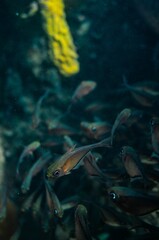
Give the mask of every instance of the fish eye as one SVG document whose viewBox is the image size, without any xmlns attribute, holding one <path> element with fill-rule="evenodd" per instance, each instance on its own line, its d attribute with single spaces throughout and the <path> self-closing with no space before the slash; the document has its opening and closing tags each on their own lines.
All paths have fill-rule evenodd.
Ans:
<svg viewBox="0 0 159 240">
<path fill-rule="evenodd" d="M 124 154 L 124 147 L 122 147 L 119 154 L 121 158 Z"/>
<path fill-rule="evenodd" d="M 56 215 L 58 215 L 58 210 L 56 209 L 54 209 L 54 215 L 58 216 Z"/>
<path fill-rule="evenodd" d="M 109 195 L 112 201 L 113 199 L 113 201 L 116 200 L 117 200 L 118 196 L 115 192 L 110 192 Z"/>
<path fill-rule="evenodd" d="M 94 132 L 96 132 L 96 130 L 97 130 L 95 126 L 92 126 L 91 130 Z"/>
<path fill-rule="evenodd" d="M 53 174 L 54 177 L 59 177 L 60 173 L 60 170 L 58 169 L 54 171 Z"/>
<path fill-rule="evenodd" d="M 153 126 L 155 125 L 155 123 L 154 119 L 151 119 L 150 121 L 150 125 Z"/>
<path fill-rule="evenodd" d="M 157 125 L 158 127 L 159 123 L 159 118 L 152 118 L 150 121 L 150 125 L 153 126 Z"/>
</svg>

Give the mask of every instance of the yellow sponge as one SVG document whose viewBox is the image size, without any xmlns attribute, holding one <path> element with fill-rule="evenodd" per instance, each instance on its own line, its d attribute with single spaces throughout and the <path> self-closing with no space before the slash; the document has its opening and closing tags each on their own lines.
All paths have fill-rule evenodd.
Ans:
<svg viewBox="0 0 159 240">
<path fill-rule="evenodd" d="M 67 24 L 63 0 L 40 0 L 40 2 L 42 9 L 42 14 L 44 18 L 44 28 L 48 36 L 49 42 L 49 50 L 50 56 L 56 66 L 59 70 L 60 73 L 65 76 L 68 77 L 75 74 L 79 72 L 79 68 L 78 55 L 76 51 L 76 48 L 73 42 L 73 40 L 68 24 Z"/>
</svg>

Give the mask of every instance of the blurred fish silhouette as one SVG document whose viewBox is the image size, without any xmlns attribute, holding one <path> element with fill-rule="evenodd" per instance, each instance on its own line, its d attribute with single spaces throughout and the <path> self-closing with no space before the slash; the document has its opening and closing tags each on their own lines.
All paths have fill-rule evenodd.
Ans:
<svg viewBox="0 0 159 240">
<path fill-rule="evenodd" d="M 156 156 L 159 160 L 159 118 L 155 118 L 157 117 L 153 118 L 152 118 L 150 122 L 151 130 L 151 137 L 152 145 L 154 153 L 153 155 L 157 154 L 156 155 Z"/>
<path fill-rule="evenodd" d="M 130 116 L 131 114 L 131 110 L 128 108 L 126 108 L 122 110 L 117 116 L 113 125 L 111 132 L 111 145 L 113 144 L 113 140 L 116 129 L 123 124 L 125 124 Z"/>
<path fill-rule="evenodd" d="M 101 140 L 104 135 L 108 133 L 110 133 L 111 127 L 111 125 L 109 123 L 105 122 L 88 122 L 84 121 L 86 122 L 82 122 L 80 123 L 81 129 L 82 129 L 84 134 L 89 138 L 95 139 L 97 140 Z"/>
<path fill-rule="evenodd" d="M 87 210 L 85 206 L 80 204 L 80 205 L 77 206 L 75 213 L 75 231 L 76 239 L 79 240 L 93 240 L 93 239 L 90 232 L 88 220 L 87 215 Z"/>
<path fill-rule="evenodd" d="M 159 196 L 156 194 L 132 189 L 127 187 L 121 187 L 117 186 L 119 187 L 113 187 L 107 190 L 110 198 L 114 203 L 115 204 L 124 211 L 125 211 L 133 215 L 139 216 L 147 214 L 159 209 Z"/>
<path fill-rule="evenodd" d="M 158 99 L 159 95 L 159 84 L 155 82 L 149 81 L 151 82 L 140 82 L 133 84 L 135 85 L 130 85 L 128 84 L 126 79 L 124 75 L 123 79 L 124 85 L 125 86 L 127 90 L 129 90 L 136 101 L 141 105 L 145 107 L 152 107 Z"/>
<path fill-rule="evenodd" d="M 24 160 L 25 157 L 29 155 L 32 155 L 34 151 L 40 147 L 41 145 L 39 141 L 35 141 L 31 143 L 25 148 L 20 156 L 17 166 L 16 173 L 18 177 L 19 175 L 19 170 L 20 166 Z"/>
</svg>

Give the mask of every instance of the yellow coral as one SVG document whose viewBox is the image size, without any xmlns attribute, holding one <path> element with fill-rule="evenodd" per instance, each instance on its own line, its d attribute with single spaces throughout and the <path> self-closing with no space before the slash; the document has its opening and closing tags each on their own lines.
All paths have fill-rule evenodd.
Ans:
<svg viewBox="0 0 159 240">
<path fill-rule="evenodd" d="M 69 27 L 66 21 L 66 17 L 64 9 L 64 5 L 63 0 L 40 0 L 40 3 L 42 7 L 42 14 L 44 18 L 44 28 L 48 36 L 49 40 L 50 55 L 53 60 L 54 64 L 56 65 L 60 72 L 62 74 L 67 77 L 68 77 L 79 72 L 79 68 L 78 55 L 76 51 L 76 50 Z"/>
</svg>

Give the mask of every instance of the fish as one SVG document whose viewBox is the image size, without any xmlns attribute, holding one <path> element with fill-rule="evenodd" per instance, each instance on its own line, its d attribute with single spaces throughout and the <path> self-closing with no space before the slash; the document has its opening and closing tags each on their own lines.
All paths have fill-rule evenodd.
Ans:
<svg viewBox="0 0 159 240">
<path fill-rule="evenodd" d="M 18 227 L 19 223 L 19 219 L 17 206 L 8 198 L 7 197 L 6 211 L 6 215 L 4 219 L 0 223 L 0 238 L 1 240 L 16 239 L 11 237 L 15 234 L 15 232 Z"/>
<path fill-rule="evenodd" d="M 17 13 L 16 12 L 17 17 L 19 15 L 20 18 L 25 19 L 26 19 L 35 15 L 37 12 L 39 8 L 38 3 L 34 1 L 29 5 L 29 11 L 26 13 L 19 13 L 21 14 Z"/>
<path fill-rule="evenodd" d="M 78 205 L 78 204 L 80 200 L 79 196 L 75 195 L 72 196 L 62 200 L 61 203 L 63 211 L 69 210 L 70 209 Z"/>
<path fill-rule="evenodd" d="M 117 116 L 114 123 L 112 128 L 111 131 L 111 145 L 113 144 L 113 140 L 114 136 L 116 130 L 120 125 L 125 124 L 131 115 L 132 111 L 130 110 L 132 109 L 126 108 L 122 110 Z"/>
<path fill-rule="evenodd" d="M 20 224 L 18 227 L 11 237 L 10 240 L 18 240 L 19 239 L 22 232 L 22 227 Z"/>
<path fill-rule="evenodd" d="M 89 153 L 83 158 L 84 166 L 88 174 L 93 177 L 98 177 L 98 179 L 105 183 L 106 183 L 107 187 L 110 180 L 120 180 L 124 178 L 125 176 L 125 171 L 122 170 L 124 169 L 118 168 L 109 168 L 102 170 L 98 166 L 96 162 L 95 157 L 93 154 Z"/>
<path fill-rule="evenodd" d="M 83 158 L 87 153 L 93 149 L 100 147 L 110 147 L 110 137 L 99 142 L 89 145 L 87 145 L 73 149 L 72 150 L 67 152 L 54 162 L 49 166 L 47 170 L 46 175 L 48 179 L 55 179 L 70 173 L 70 172 Z"/>
<path fill-rule="evenodd" d="M 86 81 L 82 81 L 76 89 L 71 99 L 71 103 L 75 103 L 81 99 L 85 96 L 89 94 L 91 92 L 96 88 L 97 84 L 95 81 L 88 80 Z"/>
<path fill-rule="evenodd" d="M 107 225 L 111 227 L 118 228 L 127 229 L 129 230 L 143 228 L 152 232 L 156 231 L 155 232 L 159 230 L 159 228 L 145 222 L 135 216 L 130 216 L 130 215 L 123 212 L 122 213 L 109 206 L 103 206 L 105 207 L 95 204 L 94 205 L 97 209 L 101 215 L 103 222 Z"/>
<path fill-rule="evenodd" d="M 75 231 L 76 239 L 79 240 L 93 240 L 93 239 L 90 232 L 88 220 L 87 214 L 87 210 L 85 206 L 81 204 L 79 204 L 76 209 L 75 212 Z"/>
<path fill-rule="evenodd" d="M 105 122 L 88 122 L 84 121 L 80 123 L 80 126 L 83 131 L 84 134 L 89 138 L 93 139 L 100 140 L 105 134 L 110 133 L 111 129 L 111 125 L 109 123 Z"/>
<path fill-rule="evenodd" d="M 55 124 L 54 126 L 51 126 L 51 123 L 49 127 L 48 125 L 48 133 L 51 135 L 58 136 L 62 136 L 69 135 L 67 136 L 74 135 L 75 135 L 79 133 L 73 128 L 65 124 L 59 123 Z"/>
<path fill-rule="evenodd" d="M 100 177 L 98 178 L 105 180 L 106 180 L 106 177 L 97 165 L 95 159 L 94 155 L 92 153 L 88 153 L 84 158 L 83 160 L 84 164 L 84 166 L 90 176 Z"/>
<path fill-rule="evenodd" d="M 1 137 L 0 135 L 0 223 L 6 218 L 7 210 L 7 181 L 8 177 L 6 175 L 6 169 L 7 171 L 6 166 L 7 168 L 5 153 L 3 145 L 4 146 L 2 135 Z"/>
<path fill-rule="evenodd" d="M 136 179 L 139 180 L 139 179 L 142 180 L 144 179 L 144 176 L 141 164 L 141 161 L 139 156 L 136 152 L 135 149 L 130 146 L 123 146 L 121 151 L 121 155 L 122 161 L 127 172 L 129 176 L 132 181 Z"/>
<path fill-rule="evenodd" d="M 50 227 L 50 221 L 52 218 L 52 217 L 48 212 L 48 207 L 46 203 L 43 207 L 43 213 L 41 215 L 41 223 L 43 231 L 46 233 L 49 231 Z"/>
<path fill-rule="evenodd" d="M 50 160 L 52 156 L 50 152 L 45 152 L 33 165 L 28 173 L 24 179 L 24 180 L 21 186 L 22 193 L 26 193 L 30 188 L 31 182 L 33 177 L 39 173 L 49 161 Z"/>
<path fill-rule="evenodd" d="M 67 135 L 65 136 L 64 137 L 63 149 L 66 151 L 71 151 L 71 149 L 74 149 L 76 145 L 72 139 L 68 136 Z"/>
<path fill-rule="evenodd" d="M 4 221 L 3 220 L 6 218 L 7 210 L 7 188 L 6 183 L 2 183 L 5 184 L 1 186 L 0 193 L 0 223 Z"/>
<path fill-rule="evenodd" d="M 63 115 L 65 116 L 69 114 L 72 110 L 73 107 L 76 106 L 76 105 L 80 100 L 91 92 L 96 88 L 97 84 L 95 81 L 88 80 L 86 81 L 82 81 L 78 86 L 74 92 L 74 93 L 71 98 L 70 103 L 67 109 L 65 114 Z"/>
<path fill-rule="evenodd" d="M 54 215 L 60 217 L 58 218 L 62 218 L 63 214 L 63 209 L 61 204 L 58 198 L 53 189 L 50 185 L 48 181 L 46 179 L 45 181 L 46 197 L 48 208 L 49 206 L 49 210 L 51 215 L 54 214 Z"/>
<path fill-rule="evenodd" d="M 46 90 L 44 94 L 40 97 L 36 105 L 34 113 L 32 119 L 32 128 L 34 129 L 38 127 L 41 120 L 40 117 L 41 111 L 41 107 L 43 102 L 48 96 L 50 92 L 50 90 Z"/>
<path fill-rule="evenodd" d="M 141 105 L 145 107 L 152 107 L 157 100 L 157 99 L 159 96 L 159 87 L 158 83 L 154 82 L 139 82 L 133 85 L 129 85 L 127 82 L 126 78 L 124 77 L 123 83 L 124 81 L 124 86 L 125 86 L 127 90 L 129 90 L 136 101 Z"/>
<path fill-rule="evenodd" d="M 20 166 L 22 163 L 25 157 L 29 155 L 32 155 L 34 151 L 40 147 L 41 145 L 42 144 L 38 141 L 33 141 L 35 142 L 30 143 L 23 151 L 20 156 L 17 166 L 16 171 L 16 175 L 19 176 L 19 170 Z"/>
<path fill-rule="evenodd" d="M 86 106 L 84 110 L 85 112 L 90 113 L 94 113 L 104 111 L 105 109 L 109 109 L 111 108 L 111 104 L 107 103 L 109 104 L 106 104 L 102 102 L 96 101 L 98 102 L 92 102 L 87 105 Z"/>
<path fill-rule="evenodd" d="M 108 195 L 111 201 L 121 209 L 126 212 L 136 216 L 140 216 L 148 214 L 159 209 L 159 198 L 158 194 L 157 194 L 150 192 L 135 190 L 131 188 L 118 186 L 115 186 L 108 189 Z"/>
<path fill-rule="evenodd" d="M 151 139 L 153 151 L 159 155 L 159 118 L 153 117 L 155 118 L 152 118 L 150 122 L 151 134 Z"/>
<path fill-rule="evenodd" d="M 22 203 L 21 211 L 24 212 L 30 209 L 34 200 L 35 196 L 37 193 L 37 191 L 34 191 L 30 196 L 29 195 L 27 199 L 26 197 L 26 201 L 25 199 L 24 203 Z"/>
<path fill-rule="evenodd" d="M 40 196 L 39 194 L 37 198 L 32 205 L 32 213 L 34 217 L 35 218 L 36 218 L 41 215 L 41 207 L 43 198 L 43 194 L 40 194 Z"/>
<path fill-rule="evenodd" d="M 148 164 L 147 165 L 145 168 L 147 176 L 149 176 L 147 177 L 153 181 L 159 182 L 159 169 L 158 162 L 157 164 L 153 164 L 152 166 Z"/>
<path fill-rule="evenodd" d="M 109 226 L 113 227 L 122 228 L 130 229 L 141 225 L 141 224 L 135 217 L 135 219 L 130 218 L 127 214 L 119 212 L 113 208 L 109 206 L 102 206 L 95 204 L 93 204 L 96 209 L 97 207 L 97 211 L 98 210 L 104 223 Z"/>
<path fill-rule="evenodd" d="M 144 20 L 144 21 L 154 33 L 158 35 L 159 33 L 159 17 L 158 13 L 159 9 L 159 4 L 158 0 L 148 1 L 143 1 L 133 0 L 135 6 L 140 15 Z"/>
</svg>

